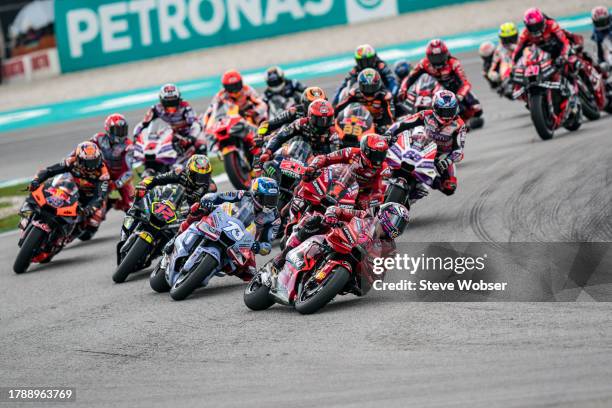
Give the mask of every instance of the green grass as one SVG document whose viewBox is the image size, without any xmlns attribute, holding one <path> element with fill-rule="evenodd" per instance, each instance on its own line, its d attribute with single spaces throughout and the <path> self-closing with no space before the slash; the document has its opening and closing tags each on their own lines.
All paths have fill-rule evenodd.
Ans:
<svg viewBox="0 0 612 408">
<path fill-rule="evenodd" d="M 24 184 L 18 184 L 18 185 L 1 188 L 0 189 L 0 197 L 17 196 L 24 196 L 28 194 L 28 191 L 25 191 L 28 185 L 27 183 L 22 183 Z"/>
<path fill-rule="evenodd" d="M 13 205 L 9 202 L 0 202 L 0 209 L 5 208 L 12 206 Z"/>
<path fill-rule="evenodd" d="M 0 232 L 2 232 L 14 229 L 18 226 L 20 219 L 19 215 L 15 214 L 16 215 L 11 215 L 7 217 L 1 218 L 0 219 Z"/>
</svg>

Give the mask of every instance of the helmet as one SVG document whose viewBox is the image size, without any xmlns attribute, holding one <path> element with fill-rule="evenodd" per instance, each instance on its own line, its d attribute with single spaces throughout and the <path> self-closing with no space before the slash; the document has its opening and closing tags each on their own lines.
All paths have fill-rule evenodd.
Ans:
<svg viewBox="0 0 612 408">
<path fill-rule="evenodd" d="M 416 126 L 412 131 L 410 135 L 410 146 L 418 150 L 422 150 L 429 145 L 433 140 L 429 138 L 425 129 L 423 126 Z"/>
<path fill-rule="evenodd" d="M 160 102 L 165 110 L 170 113 L 176 112 L 179 106 L 181 99 L 180 93 L 178 89 L 174 84 L 169 83 L 162 86 L 160 90 L 159 97 Z"/>
<path fill-rule="evenodd" d="M 502 45 L 506 45 L 513 44 L 517 43 L 518 37 L 518 30 L 516 26 L 513 22 L 506 22 L 500 26 L 498 34 Z"/>
<path fill-rule="evenodd" d="M 266 73 L 266 82 L 268 86 L 273 92 L 278 92 L 284 88 L 285 82 L 285 78 L 283 70 L 279 66 L 269 67 Z"/>
<path fill-rule="evenodd" d="M 367 166 L 376 168 L 381 167 L 387 155 L 388 145 L 385 137 L 374 133 L 365 135 L 360 142 L 361 158 Z"/>
<path fill-rule="evenodd" d="M 210 179 L 212 171 L 212 167 L 209 160 L 207 156 L 200 154 L 193 154 L 188 160 L 186 164 L 186 172 L 188 180 L 197 186 L 202 186 L 208 183 Z"/>
<path fill-rule="evenodd" d="M 454 93 L 450 91 L 446 90 L 440 90 L 434 95 L 433 102 L 433 110 L 435 118 L 442 124 L 447 124 L 454 120 L 457 117 L 459 108 L 457 99 Z"/>
<path fill-rule="evenodd" d="M 104 123 L 104 128 L 106 133 L 112 140 L 116 141 L 120 141 L 127 137 L 128 133 L 128 125 L 125 117 L 121 114 L 116 113 L 108 116 Z"/>
<path fill-rule="evenodd" d="M 481 58 L 485 59 L 491 57 L 493 54 L 495 50 L 495 46 L 492 42 L 488 41 L 484 41 L 480 46 L 478 51 Z"/>
<path fill-rule="evenodd" d="M 277 207 L 279 190 L 276 180 L 268 177 L 259 177 L 252 180 L 250 190 L 256 207 L 257 209 L 270 210 Z"/>
<path fill-rule="evenodd" d="M 426 48 L 426 56 L 430 63 L 435 67 L 441 67 L 445 65 L 448 60 L 449 56 L 449 51 L 447 47 L 443 41 L 439 39 L 434 39 L 429 42 Z"/>
<path fill-rule="evenodd" d="M 362 94 L 366 96 L 372 96 L 382 88 L 382 82 L 380 74 L 375 70 L 371 68 L 366 68 L 360 72 L 357 79 L 359 88 Z"/>
<path fill-rule="evenodd" d="M 375 68 L 376 59 L 377 55 L 375 50 L 370 44 L 364 44 L 357 47 L 355 51 L 355 59 L 358 67 L 361 70 L 365 68 Z"/>
<path fill-rule="evenodd" d="M 86 171 L 90 171 L 98 169 L 102 166 L 103 160 L 102 155 L 100 150 L 96 144 L 92 142 L 82 142 L 76 147 L 75 154 L 76 159 L 75 164 L 79 169 Z"/>
<path fill-rule="evenodd" d="M 404 231 L 409 221 L 409 211 L 404 205 L 397 203 L 392 202 L 381 205 L 377 217 L 382 228 L 385 233 L 389 238 L 394 239 L 400 236 Z"/>
<path fill-rule="evenodd" d="M 317 99 L 327 99 L 326 95 L 322 88 L 318 87 L 309 87 L 304 90 L 301 97 L 301 101 L 304 111 L 304 112 L 308 112 L 309 107 L 312 102 Z"/>
<path fill-rule="evenodd" d="M 243 88 L 242 76 L 238 71 L 234 70 L 229 70 L 224 73 L 222 77 L 222 84 L 224 88 L 228 93 L 233 94 L 239 93 Z"/>
<path fill-rule="evenodd" d="M 591 15 L 593 23 L 595 29 L 599 31 L 604 30 L 610 28 L 612 21 L 609 12 L 607 8 L 603 6 L 599 6 L 592 9 Z"/>
<path fill-rule="evenodd" d="M 334 110 L 330 102 L 326 100 L 322 99 L 317 99 L 311 103 L 308 109 L 308 119 L 310 124 L 315 127 L 321 129 L 329 128 L 332 125 L 334 116 Z"/>
<path fill-rule="evenodd" d="M 397 77 L 401 80 L 407 76 L 409 76 L 408 75 L 412 69 L 411 65 L 408 61 L 404 60 L 400 60 L 395 63 L 394 68 L 394 72 Z"/>
<path fill-rule="evenodd" d="M 543 33 L 545 25 L 545 17 L 542 12 L 539 8 L 529 8 L 525 13 L 523 19 L 525 25 L 530 34 L 535 36 L 539 36 Z"/>
</svg>

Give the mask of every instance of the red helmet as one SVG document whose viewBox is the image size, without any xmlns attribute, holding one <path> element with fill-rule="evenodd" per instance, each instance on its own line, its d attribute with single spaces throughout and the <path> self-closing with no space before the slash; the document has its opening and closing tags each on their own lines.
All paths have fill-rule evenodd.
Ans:
<svg viewBox="0 0 612 408">
<path fill-rule="evenodd" d="M 445 65 L 448 60 L 449 56 L 449 51 L 446 45 L 442 40 L 438 39 L 434 39 L 429 42 L 426 48 L 426 54 L 427 58 L 431 64 L 435 67 L 441 67 Z"/>
<path fill-rule="evenodd" d="M 535 36 L 539 36 L 543 34 L 545 25 L 545 16 L 539 8 L 530 8 L 525 11 L 523 21 L 529 33 Z"/>
<path fill-rule="evenodd" d="M 126 138 L 128 134 L 128 126 L 126 118 L 121 114 L 116 113 L 108 116 L 104 123 L 104 127 L 106 134 L 114 141 L 119 142 Z"/>
<path fill-rule="evenodd" d="M 241 74 L 235 70 L 229 70 L 224 73 L 222 77 L 222 84 L 224 88 L 228 93 L 233 94 L 239 93 L 243 88 L 243 83 Z"/>
<path fill-rule="evenodd" d="M 607 8 L 603 6 L 598 6 L 593 8 L 591 14 L 592 19 L 594 27 L 597 31 L 601 31 L 610 28 L 612 21 L 609 12 Z"/>
<path fill-rule="evenodd" d="M 308 119 L 310 124 L 315 127 L 320 129 L 324 129 L 328 128 L 333 124 L 334 114 L 334 110 L 332 104 L 328 101 L 324 99 L 317 99 L 311 103 L 308 109 Z"/>
<path fill-rule="evenodd" d="M 169 83 L 162 86 L 160 90 L 159 97 L 160 102 L 165 110 L 170 113 L 173 113 L 177 111 L 181 101 L 181 96 L 177 86 L 173 84 Z"/>
<path fill-rule="evenodd" d="M 363 161 L 367 166 L 376 168 L 381 167 L 386 158 L 388 147 L 389 147 L 385 137 L 374 133 L 368 134 L 363 137 L 360 142 L 361 157 Z"/>
<path fill-rule="evenodd" d="M 102 155 L 99 148 L 95 143 L 91 142 L 82 142 L 76 147 L 75 152 L 75 166 L 84 171 L 89 172 L 100 168 L 103 162 Z"/>
</svg>

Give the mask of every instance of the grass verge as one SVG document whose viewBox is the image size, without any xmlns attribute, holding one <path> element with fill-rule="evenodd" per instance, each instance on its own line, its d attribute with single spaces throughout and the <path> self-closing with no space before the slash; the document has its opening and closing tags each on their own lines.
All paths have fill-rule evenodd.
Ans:
<svg viewBox="0 0 612 408">
<path fill-rule="evenodd" d="M 19 215 L 15 214 L 2 218 L 0 218 L 0 233 L 3 232 L 15 229 L 18 225 L 20 219 Z"/>
</svg>

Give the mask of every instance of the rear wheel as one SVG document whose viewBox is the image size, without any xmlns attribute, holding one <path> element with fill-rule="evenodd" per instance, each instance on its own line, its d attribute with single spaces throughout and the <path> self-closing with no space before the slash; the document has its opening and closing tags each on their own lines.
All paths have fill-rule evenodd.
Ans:
<svg viewBox="0 0 612 408">
<path fill-rule="evenodd" d="M 216 259 L 207 253 L 193 271 L 182 271 L 179 277 L 171 288 L 170 291 L 170 296 L 175 300 L 183 300 L 195 290 L 201 286 L 205 278 L 212 273 L 218 264 Z"/>
<path fill-rule="evenodd" d="M 233 151 L 224 155 L 224 166 L 229 179 L 232 184 L 235 188 L 243 190 L 249 188 L 250 178 L 250 167 L 242 158 L 238 151 Z"/>
<path fill-rule="evenodd" d="M 112 276 L 113 281 L 116 283 L 120 283 L 124 282 L 129 274 L 136 271 L 138 267 L 140 267 L 145 259 L 147 254 L 152 250 L 152 246 L 141 238 L 137 237 L 135 241 Z"/>
<path fill-rule="evenodd" d="M 267 309 L 275 303 L 269 296 L 269 287 L 261 283 L 260 275 L 258 272 L 248 284 L 245 290 L 243 299 L 246 306 L 251 310 L 258 311 Z"/>
<path fill-rule="evenodd" d="M 35 252 L 41 245 L 45 238 L 47 233 L 39 228 L 34 227 L 31 228 L 20 249 L 14 262 L 13 269 L 16 274 L 20 274 L 26 271 L 30 264 Z"/>
<path fill-rule="evenodd" d="M 532 121 L 538 134 L 542 140 L 548 140 L 552 138 L 554 134 L 554 130 L 552 128 L 552 119 L 550 116 L 548 109 L 548 105 L 544 94 L 534 94 L 529 96 L 529 105 Z"/>
<path fill-rule="evenodd" d="M 322 308 L 334 298 L 345 286 L 350 278 L 350 274 L 347 269 L 338 266 L 333 269 L 327 277 L 321 282 L 317 282 L 314 275 L 308 275 L 302 283 L 298 291 L 298 297 L 295 304 L 296 310 L 302 314 L 311 314 L 316 312 Z"/>
</svg>

